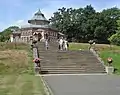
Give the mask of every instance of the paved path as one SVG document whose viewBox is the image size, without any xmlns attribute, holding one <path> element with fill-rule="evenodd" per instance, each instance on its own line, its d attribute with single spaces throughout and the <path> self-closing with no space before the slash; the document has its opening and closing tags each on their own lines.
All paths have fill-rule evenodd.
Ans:
<svg viewBox="0 0 120 95">
<path fill-rule="evenodd" d="M 59 76 L 44 76 L 44 78 L 53 92 L 54 94 L 55 95 L 120 95 L 120 76 L 110 75 L 112 76 L 104 75 L 77 75 L 79 76 L 75 75 L 63 75 Z"/>
</svg>

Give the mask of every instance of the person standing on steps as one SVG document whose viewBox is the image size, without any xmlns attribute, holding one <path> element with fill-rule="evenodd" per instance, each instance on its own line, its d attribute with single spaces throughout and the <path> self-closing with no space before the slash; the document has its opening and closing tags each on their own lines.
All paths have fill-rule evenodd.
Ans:
<svg viewBox="0 0 120 95">
<path fill-rule="evenodd" d="M 67 42 L 66 37 L 63 41 L 63 49 L 66 50 L 68 49 L 68 40 Z"/>
<path fill-rule="evenodd" d="M 59 44 L 60 39 L 57 40 L 58 46 L 58 50 L 60 50 L 60 42 Z"/>
<path fill-rule="evenodd" d="M 93 48 L 95 51 L 96 42 L 94 40 L 93 44 Z"/>
<path fill-rule="evenodd" d="M 67 40 L 67 50 L 69 50 L 69 44 Z"/>
<path fill-rule="evenodd" d="M 48 39 L 46 39 L 45 42 L 45 48 L 47 51 L 49 47 L 48 44 Z"/>
<path fill-rule="evenodd" d="M 88 41 L 90 45 L 89 46 L 89 51 L 92 47 L 93 42 L 94 44 L 93 40 L 90 40 Z"/>
<path fill-rule="evenodd" d="M 62 50 L 63 50 L 63 38 L 62 36 L 59 40 L 59 49 Z"/>
</svg>

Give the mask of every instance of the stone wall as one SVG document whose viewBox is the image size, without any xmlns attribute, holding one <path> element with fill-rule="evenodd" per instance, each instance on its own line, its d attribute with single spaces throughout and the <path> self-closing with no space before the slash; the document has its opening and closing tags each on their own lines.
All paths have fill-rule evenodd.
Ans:
<svg viewBox="0 0 120 95">
<path fill-rule="evenodd" d="M 25 42 L 29 43 L 30 41 L 30 36 L 32 36 L 32 29 L 22 29 L 21 32 L 21 38 L 22 42 Z"/>
<path fill-rule="evenodd" d="M 57 40 L 57 34 L 59 34 L 55 31 L 50 30 L 48 31 L 49 39 L 52 43 L 53 42 Z"/>
</svg>

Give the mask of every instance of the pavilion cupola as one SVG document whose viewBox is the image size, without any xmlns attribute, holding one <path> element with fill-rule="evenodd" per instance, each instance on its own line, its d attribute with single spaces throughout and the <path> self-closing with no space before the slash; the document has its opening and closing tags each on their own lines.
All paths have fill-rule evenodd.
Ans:
<svg viewBox="0 0 120 95">
<path fill-rule="evenodd" d="M 28 20 L 28 23 L 35 25 L 48 25 L 50 23 L 45 17 L 43 13 L 41 13 L 40 8 L 34 15 L 31 20 Z"/>
</svg>

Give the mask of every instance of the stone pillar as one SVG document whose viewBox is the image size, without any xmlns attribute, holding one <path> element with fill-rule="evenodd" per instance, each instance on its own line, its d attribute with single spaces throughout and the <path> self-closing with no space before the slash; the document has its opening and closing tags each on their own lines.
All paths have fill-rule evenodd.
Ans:
<svg viewBox="0 0 120 95">
<path fill-rule="evenodd" d="M 107 66 L 105 67 L 107 74 L 113 74 L 114 72 L 114 67 L 110 66 Z"/>
<path fill-rule="evenodd" d="M 10 35 L 10 41 L 13 42 L 13 35 Z"/>
</svg>

